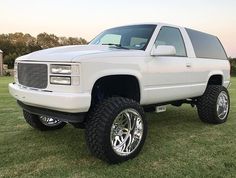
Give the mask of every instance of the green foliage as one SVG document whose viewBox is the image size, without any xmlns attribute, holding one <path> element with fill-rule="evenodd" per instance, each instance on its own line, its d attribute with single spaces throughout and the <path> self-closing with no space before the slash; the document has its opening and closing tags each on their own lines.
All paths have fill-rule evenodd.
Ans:
<svg viewBox="0 0 236 178">
<path fill-rule="evenodd" d="M 37 36 L 37 42 L 39 46 L 43 49 L 49 48 L 57 46 L 60 46 L 59 39 L 58 37 L 53 34 L 41 33 Z"/>
<path fill-rule="evenodd" d="M 40 33 L 36 38 L 30 35 L 31 34 L 15 33 L 11 33 L 7 34 L 0 34 L 0 48 L 4 53 L 3 52 L 4 58 L 4 64 L 7 64 L 9 68 L 13 68 L 15 59 L 20 56 L 39 50 L 58 46 L 71 45 L 75 45 L 86 44 L 87 42 L 86 40 L 82 38 L 64 37 L 58 37 L 54 34 Z"/>
<path fill-rule="evenodd" d="M 5 55 L 4 60 L 4 64 L 7 64 L 9 68 L 13 68 L 15 59 L 21 54 L 18 54 L 14 52 L 15 53 L 10 53 L 7 55 Z"/>
<path fill-rule="evenodd" d="M 5 72 L 4 76 L 11 76 L 11 74 L 8 70 L 7 72 Z"/>
<path fill-rule="evenodd" d="M 229 58 L 230 63 L 231 67 L 231 75 L 236 75 L 236 58 Z"/>
</svg>

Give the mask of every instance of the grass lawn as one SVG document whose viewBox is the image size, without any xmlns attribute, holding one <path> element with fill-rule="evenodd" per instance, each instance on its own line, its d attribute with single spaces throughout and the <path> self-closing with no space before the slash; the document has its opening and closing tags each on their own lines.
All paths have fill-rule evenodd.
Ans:
<svg viewBox="0 0 236 178">
<path fill-rule="evenodd" d="M 182 177 L 236 177 L 236 77 L 232 78 L 232 84 L 230 89 L 231 103 L 231 108 L 230 115 L 227 123 L 220 125 L 211 125 L 203 123 L 199 120 L 196 109 L 188 105 L 184 105 L 180 108 L 169 106 L 166 112 L 157 114 L 153 113 L 147 115 L 149 129 L 147 138 L 143 150 L 137 158 L 126 162 L 120 165 L 110 165 L 97 159 L 90 154 L 86 146 L 84 138 L 84 131 L 68 125 L 61 130 L 49 132 L 42 132 L 32 129 L 24 120 L 22 116 L 21 109 L 17 106 L 16 101 L 8 94 L 7 84 L 13 80 L 9 77 L 0 77 L 0 177 L 93 177 L 97 178 L 102 177 Z"/>
</svg>

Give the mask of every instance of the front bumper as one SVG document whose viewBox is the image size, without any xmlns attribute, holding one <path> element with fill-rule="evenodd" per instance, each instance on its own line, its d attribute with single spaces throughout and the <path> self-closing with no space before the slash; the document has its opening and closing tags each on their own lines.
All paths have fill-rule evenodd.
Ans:
<svg viewBox="0 0 236 178">
<path fill-rule="evenodd" d="M 84 121 L 86 114 L 87 113 L 69 113 L 57 111 L 43 108 L 40 108 L 32 106 L 27 105 L 18 100 L 17 102 L 22 109 L 25 110 L 30 113 L 37 115 L 41 115 L 51 117 L 60 120 L 64 122 L 77 123 L 82 123 Z"/>
<path fill-rule="evenodd" d="M 43 108 L 62 112 L 71 113 L 83 113 L 88 111 L 90 106 L 91 100 L 91 94 L 89 93 L 65 93 L 55 92 L 31 90 L 32 89 L 23 88 L 16 84 L 10 82 L 9 87 L 9 91 L 12 96 L 26 105 L 31 106 L 33 106 L 39 108 Z"/>
</svg>

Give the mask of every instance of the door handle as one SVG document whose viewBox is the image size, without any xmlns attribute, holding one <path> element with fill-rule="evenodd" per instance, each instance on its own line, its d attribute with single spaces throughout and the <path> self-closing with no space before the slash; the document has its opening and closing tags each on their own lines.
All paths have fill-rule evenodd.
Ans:
<svg viewBox="0 0 236 178">
<path fill-rule="evenodd" d="M 187 63 L 186 66 L 187 68 L 191 68 L 192 67 L 191 63 Z"/>
</svg>

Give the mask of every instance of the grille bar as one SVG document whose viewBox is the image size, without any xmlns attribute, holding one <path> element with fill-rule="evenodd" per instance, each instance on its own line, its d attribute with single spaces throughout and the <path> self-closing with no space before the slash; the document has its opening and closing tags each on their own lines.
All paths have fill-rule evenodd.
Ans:
<svg viewBox="0 0 236 178">
<path fill-rule="evenodd" d="M 46 64 L 41 64 L 23 63 L 18 63 L 18 68 L 17 66 L 18 74 L 18 80 L 21 85 L 29 87 L 43 89 L 47 87 L 48 83 L 48 69 Z"/>
</svg>

